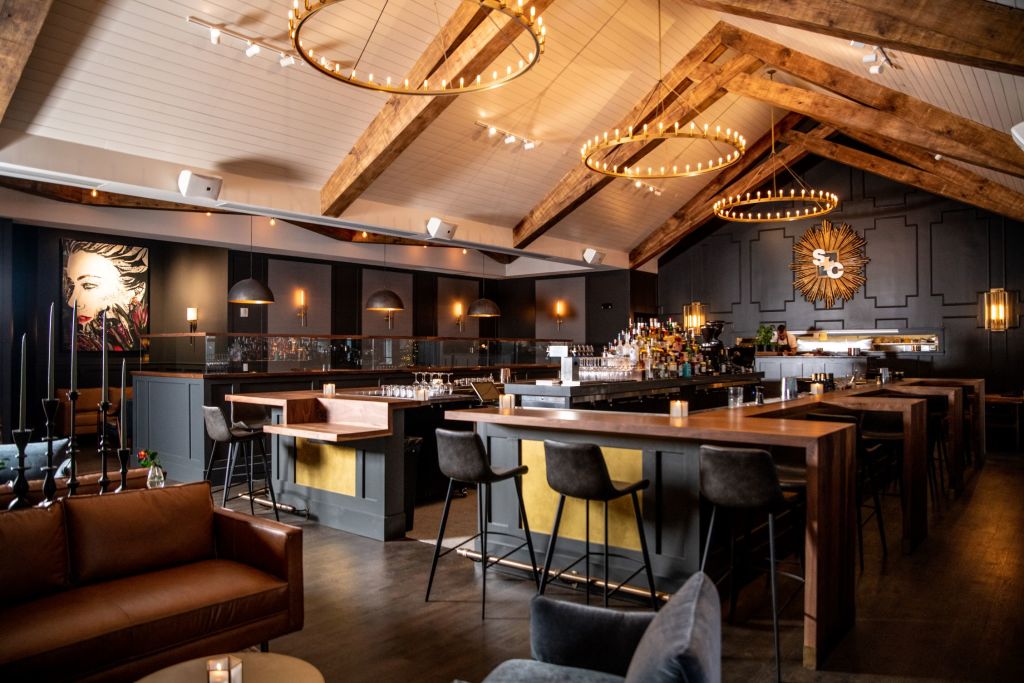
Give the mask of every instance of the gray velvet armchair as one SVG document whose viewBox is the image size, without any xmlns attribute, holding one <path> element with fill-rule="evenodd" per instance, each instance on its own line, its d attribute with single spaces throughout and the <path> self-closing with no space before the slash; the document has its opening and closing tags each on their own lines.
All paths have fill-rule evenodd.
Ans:
<svg viewBox="0 0 1024 683">
<path fill-rule="evenodd" d="M 532 660 L 510 660 L 501 664 L 485 679 L 485 683 L 600 683 L 623 682 L 664 683 L 682 681 L 689 683 L 721 683 L 721 622 L 719 596 L 713 582 L 702 572 L 693 575 L 658 613 L 626 612 L 556 601 L 538 595 L 531 603 L 531 638 Z"/>
</svg>

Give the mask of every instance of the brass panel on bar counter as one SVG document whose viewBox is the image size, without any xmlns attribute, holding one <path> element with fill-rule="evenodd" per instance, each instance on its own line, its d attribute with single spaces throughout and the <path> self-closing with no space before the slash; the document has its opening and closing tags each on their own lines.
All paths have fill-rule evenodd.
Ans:
<svg viewBox="0 0 1024 683">
<path fill-rule="evenodd" d="M 546 468 L 543 442 L 535 440 L 521 440 L 521 462 L 529 467 L 529 472 L 523 479 L 523 490 L 524 502 L 532 530 L 547 534 L 551 532 L 559 496 L 547 485 Z M 609 546 L 639 551 L 640 546 L 631 499 L 627 496 L 609 503 Z M 602 451 L 612 479 L 619 481 L 637 481 L 643 478 L 642 450 L 603 447 Z M 584 501 L 567 497 L 558 537 L 585 541 L 585 526 Z M 594 502 L 590 508 L 591 542 L 602 543 L 604 531 L 603 506 L 600 502 Z M 642 509 L 644 492 L 638 492 Z"/>
<path fill-rule="evenodd" d="M 296 437 L 295 483 L 300 485 L 350 496 L 356 496 L 356 452 L 354 448 Z"/>
</svg>

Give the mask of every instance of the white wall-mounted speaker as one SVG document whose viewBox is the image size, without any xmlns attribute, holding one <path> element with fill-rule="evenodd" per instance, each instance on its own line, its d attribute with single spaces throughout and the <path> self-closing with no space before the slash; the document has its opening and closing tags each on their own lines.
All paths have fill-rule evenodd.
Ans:
<svg viewBox="0 0 1024 683">
<path fill-rule="evenodd" d="M 446 222 L 437 217 L 432 217 L 427 220 L 426 225 L 427 232 L 430 239 L 449 240 L 453 239 L 457 228 L 456 224 Z"/>
<path fill-rule="evenodd" d="M 590 247 L 583 250 L 583 258 L 588 264 L 599 265 L 604 261 L 606 254 Z"/>
<path fill-rule="evenodd" d="M 1022 149 L 1024 149 L 1024 120 L 1011 128 L 1011 135 L 1015 143 Z"/>
<path fill-rule="evenodd" d="M 223 179 L 219 177 L 202 175 L 188 170 L 182 170 L 178 177 L 178 188 L 182 195 L 186 197 L 196 198 L 217 199 L 221 190 Z"/>
</svg>

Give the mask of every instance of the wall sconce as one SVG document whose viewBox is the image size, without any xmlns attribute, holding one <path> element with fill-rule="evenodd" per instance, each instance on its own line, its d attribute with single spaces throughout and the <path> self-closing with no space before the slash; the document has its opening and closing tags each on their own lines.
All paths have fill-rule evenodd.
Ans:
<svg viewBox="0 0 1024 683">
<path fill-rule="evenodd" d="M 563 323 L 566 312 L 566 307 L 565 302 L 561 300 L 557 300 L 555 303 L 555 307 L 556 327 L 560 330 Z"/>
<path fill-rule="evenodd" d="M 994 288 L 981 294 L 981 305 L 980 316 L 985 329 L 994 332 L 1004 332 L 1011 328 L 1017 326 L 1016 296 L 1002 288 Z"/>
<path fill-rule="evenodd" d="M 683 305 L 683 317 L 684 327 L 688 330 L 695 332 L 705 325 L 706 317 L 706 307 L 700 301 L 695 301 L 690 304 Z"/>
<path fill-rule="evenodd" d="M 195 334 L 198 327 L 198 307 L 186 307 L 186 319 L 188 326 L 189 334 Z M 190 336 L 189 340 L 190 346 L 195 347 L 195 338 Z"/>
<path fill-rule="evenodd" d="M 463 305 L 462 301 L 456 301 L 453 306 L 453 313 L 455 317 L 458 328 L 460 332 L 464 332 L 465 323 Z"/>
<path fill-rule="evenodd" d="M 299 289 L 297 293 L 297 314 L 301 327 L 305 328 L 308 324 L 308 307 L 304 289 Z"/>
</svg>

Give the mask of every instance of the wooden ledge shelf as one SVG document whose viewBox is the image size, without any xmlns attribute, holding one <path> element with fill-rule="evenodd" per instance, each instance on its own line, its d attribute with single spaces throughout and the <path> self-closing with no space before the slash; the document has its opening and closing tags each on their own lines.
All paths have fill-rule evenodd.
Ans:
<svg viewBox="0 0 1024 683">
<path fill-rule="evenodd" d="M 393 432 L 389 429 L 379 429 L 360 424 L 322 423 L 305 423 L 285 425 L 269 425 L 264 427 L 264 432 L 284 436 L 317 440 L 332 443 L 338 443 L 390 436 Z"/>
</svg>

